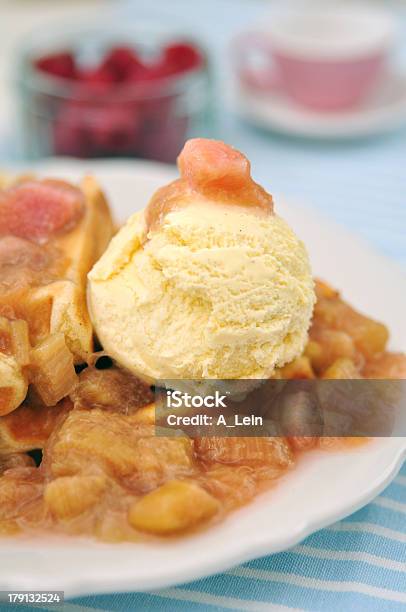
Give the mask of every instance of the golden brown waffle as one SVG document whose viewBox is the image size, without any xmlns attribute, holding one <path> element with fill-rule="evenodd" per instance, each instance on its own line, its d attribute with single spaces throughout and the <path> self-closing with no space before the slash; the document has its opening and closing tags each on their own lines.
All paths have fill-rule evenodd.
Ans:
<svg viewBox="0 0 406 612">
<path fill-rule="evenodd" d="M 73 363 L 82 363 L 93 349 L 93 332 L 86 304 L 86 281 L 87 273 L 105 249 L 113 234 L 113 223 L 107 203 L 97 182 L 91 177 L 87 177 L 79 184 L 84 200 L 84 211 L 79 221 L 72 230 L 54 235 L 44 245 L 16 236 L 0 235 L 0 415 L 9 413 L 22 403 L 27 391 L 27 386 L 50 350 L 57 345 L 60 349 L 62 358 L 69 367 L 69 357 L 63 351 L 63 341 L 73 356 L 72 369 L 73 374 Z M 18 178 L 13 181 L 7 176 L 0 175 L 0 187 L 6 188 L 25 181 L 27 177 Z M 24 330 L 21 326 L 16 332 L 7 328 L 8 323 L 26 322 L 28 337 L 24 340 Z M 38 261 L 47 260 L 42 269 L 32 274 L 30 257 L 38 268 Z M 52 337 L 52 346 L 45 344 Z M 47 386 L 47 381 L 43 381 L 43 389 Z M 47 404 L 53 403 L 51 396 Z M 33 352 L 39 346 L 40 351 Z"/>
</svg>

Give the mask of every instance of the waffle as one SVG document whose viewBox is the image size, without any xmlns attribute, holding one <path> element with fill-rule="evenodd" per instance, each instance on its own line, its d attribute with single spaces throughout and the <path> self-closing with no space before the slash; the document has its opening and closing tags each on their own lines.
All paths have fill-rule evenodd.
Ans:
<svg viewBox="0 0 406 612">
<path fill-rule="evenodd" d="M 96 181 L 91 177 L 87 177 L 80 183 L 81 216 L 74 225 L 49 236 L 44 240 L 42 235 L 30 235 L 23 223 L 24 235 L 2 229 L 2 214 L 0 218 L 0 415 L 6 414 L 18 407 L 26 395 L 29 382 L 35 381 L 36 374 L 52 348 L 57 347 L 61 350 L 60 357 L 67 367 L 72 358 L 71 372 L 74 376 L 73 364 L 83 363 L 93 350 L 93 332 L 86 304 L 86 279 L 87 273 L 106 247 L 113 234 L 113 224 L 107 203 Z M 64 191 L 74 188 L 64 183 L 53 181 L 45 182 L 35 181 L 28 177 L 20 177 L 13 181 L 5 175 L 0 175 L 0 184 L 5 190 L 0 195 L 22 186 L 28 193 L 31 188 L 38 190 L 50 188 Z M 47 381 L 42 379 L 42 385 L 46 395 Z M 45 403 L 51 404 L 53 397 L 45 397 Z M 33 225 L 39 223 L 33 212 Z"/>
</svg>

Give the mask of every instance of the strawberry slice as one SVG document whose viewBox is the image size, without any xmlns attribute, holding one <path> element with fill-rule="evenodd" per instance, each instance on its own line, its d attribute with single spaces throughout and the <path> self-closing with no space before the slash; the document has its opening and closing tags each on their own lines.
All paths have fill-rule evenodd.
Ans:
<svg viewBox="0 0 406 612">
<path fill-rule="evenodd" d="M 84 213 L 84 197 L 79 189 L 63 181 L 51 179 L 45 180 L 35 180 L 25 182 L 0 193 L 0 235 L 13 235 L 40 243 L 46 242 L 53 235 L 69 231 L 78 223 Z"/>
</svg>

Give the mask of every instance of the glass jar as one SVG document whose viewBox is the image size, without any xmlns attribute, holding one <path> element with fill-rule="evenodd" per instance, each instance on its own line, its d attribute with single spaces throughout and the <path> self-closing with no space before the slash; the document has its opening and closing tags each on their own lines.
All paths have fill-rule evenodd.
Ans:
<svg viewBox="0 0 406 612">
<path fill-rule="evenodd" d="M 17 70 L 17 78 L 20 102 L 20 131 L 23 156 L 31 159 L 45 156 L 58 155 L 88 158 L 134 157 L 167 162 L 174 162 L 186 139 L 195 136 L 211 136 L 210 80 L 207 56 L 201 44 L 180 33 L 149 25 L 145 26 L 112 28 L 102 23 L 90 28 L 66 27 L 35 31 L 26 41 L 20 52 Z M 200 58 L 199 64 L 190 69 L 145 80 L 108 82 L 93 76 L 110 50 L 115 48 L 134 49 L 145 65 L 156 65 L 157 60 L 168 46 L 175 43 L 187 44 L 196 50 Z M 62 53 L 72 53 L 87 78 L 71 79 L 52 75 L 37 68 L 39 58 Z"/>
</svg>

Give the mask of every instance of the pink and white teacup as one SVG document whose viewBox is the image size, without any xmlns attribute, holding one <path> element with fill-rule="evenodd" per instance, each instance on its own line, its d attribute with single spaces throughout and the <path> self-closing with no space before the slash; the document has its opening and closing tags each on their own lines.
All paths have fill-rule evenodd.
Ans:
<svg viewBox="0 0 406 612">
<path fill-rule="evenodd" d="M 395 19 L 389 11 L 355 3 L 327 4 L 322 8 L 320 4 L 311 5 L 305 10 L 306 4 L 301 3 L 297 7 L 275 14 L 263 29 L 242 34 L 234 42 L 235 59 L 240 80 L 247 87 L 266 91 L 277 87 L 281 88 L 300 104 L 316 110 L 342 110 L 353 106 L 366 97 L 384 74 L 388 59 L 395 37 Z"/>
</svg>

